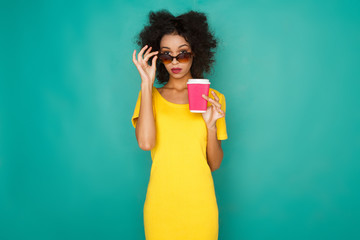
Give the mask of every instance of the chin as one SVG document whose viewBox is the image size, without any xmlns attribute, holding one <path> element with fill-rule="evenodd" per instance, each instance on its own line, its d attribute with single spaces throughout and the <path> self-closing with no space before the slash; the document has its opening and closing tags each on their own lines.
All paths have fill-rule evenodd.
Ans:
<svg viewBox="0 0 360 240">
<path fill-rule="evenodd" d="M 175 78 L 179 78 L 184 76 L 186 74 L 180 74 L 182 75 L 172 73 L 171 69 L 170 72 L 168 70 L 169 75 Z"/>
<path fill-rule="evenodd" d="M 176 74 L 171 74 L 171 76 L 173 76 L 175 78 L 180 78 L 184 76 L 186 74 L 180 74 L 182 75 Z"/>
</svg>

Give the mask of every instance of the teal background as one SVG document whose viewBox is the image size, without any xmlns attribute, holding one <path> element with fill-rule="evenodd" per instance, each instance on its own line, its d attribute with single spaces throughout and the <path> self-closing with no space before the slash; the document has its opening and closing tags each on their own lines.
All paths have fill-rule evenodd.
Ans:
<svg viewBox="0 0 360 240">
<path fill-rule="evenodd" d="M 1 1 L 0 10 L 0 226 L 0 239 L 144 239 L 143 208 L 151 165 L 150 152 L 141 150 L 138 146 L 131 120 L 140 86 L 140 77 L 132 61 L 132 51 L 138 49 L 133 40 L 147 20 L 149 10 L 169 9 L 175 16 L 191 9 L 206 12 L 211 27 L 221 40 L 216 56 L 214 71 L 208 75 L 213 87 L 226 96 L 228 139 L 222 142 L 224 157 L 221 167 L 213 173 L 220 218 L 219 239 L 259 240 L 264 239 L 359 239 L 360 197 L 359 184 L 360 136 L 359 85 L 360 67 L 360 5 L 358 1 L 209 1 L 98 1 Z"/>
</svg>

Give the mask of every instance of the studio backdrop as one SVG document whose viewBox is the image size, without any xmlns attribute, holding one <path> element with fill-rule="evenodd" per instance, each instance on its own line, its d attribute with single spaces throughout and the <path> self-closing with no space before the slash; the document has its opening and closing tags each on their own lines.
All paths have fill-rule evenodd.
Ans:
<svg viewBox="0 0 360 240">
<path fill-rule="evenodd" d="M 225 156 L 219 169 L 212 172 L 219 209 L 219 240 L 247 240 L 360 239 L 359 225 L 360 211 L 359 171 L 360 165 L 360 107 L 359 103 L 360 81 L 360 4 L 356 1 L 256 1 L 216 0 L 166 1 L 0 1 L 0 240 L 124 239 L 144 240 L 143 209 L 151 166 L 150 151 L 143 151 L 138 146 L 131 120 L 142 79 L 131 59 L 134 49 L 140 50 L 136 45 L 134 39 L 148 19 L 148 12 L 166 9 L 177 16 L 190 10 L 206 12 L 211 30 L 220 40 L 213 71 L 205 76 L 211 81 L 211 87 L 225 95 L 227 108 L 226 119 L 228 139 L 221 142 Z"/>
</svg>

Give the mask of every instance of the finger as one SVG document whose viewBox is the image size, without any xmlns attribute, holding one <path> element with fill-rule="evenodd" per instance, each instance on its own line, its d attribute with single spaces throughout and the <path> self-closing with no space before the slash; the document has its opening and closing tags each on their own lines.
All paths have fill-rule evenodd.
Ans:
<svg viewBox="0 0 360 240">
<path fill-rule="evenodd" d="M 216 112 L 222 116 L 222 117 L 225 116 L 223 110 L 220 108 L 214 106 L 216 105 L 211 105 L 213 106 L 215 111 L 218 111 Z"/>
<path fill-rule="evenodd" d="M 202 96 L 207 100 L 216 106 L 220 108 L 221 108 L 221 104 L 217 101 L 216 101 L 213 99 L 203 94 Z"/>
<path fill-rule="evenodd" d="M 217 102 L 218 100 L 219 102 L 219 98 L 214 91 L 212 91 L 212 94 Z"/>
<path fill-rule="evenodd" d="M 136 56 L 136 49 L 133 53 L 133 61 L 135 65 L 137 68 L 138 69 L 140 70 L 141 68 L 141 66 L 139 62 L 137 61 Z"/>
<path fill-rule="evenodd" d="M 146 56 L 144 60 L 146 63 L 150 57 L 157 54 L 159 52 L 157 51 L 155 52 L 153 52 Z"/>
<path fill-rule="evenodd" d="M 220 114 L 224 114 L 223 110 L 221 108 L 217 108 L 217 110 Z"/>
<path fill-rule="evenodd" d="M 133 53 L 133 61 L 140 74 L 143 73 L 143 70 L 138 61 L 137 62 L 135 55 L 136 57 L 136 49 Z"/>
<path fill-rule="evenodd" d="M 136 50 L 134 50 L 133 55 L 133 61 L 136 66 L 138 63 L 136 59 Z"/>
<path fill-rule="evenodd" d="M 153 48 L 150 46 L 146 51 L 144 55 L 145 58 L 147 55 L 147 53 L 148 55 L 151 50 Z"/>
<path fill-rule="evenodd" d="M 219 99 L 220 98 L 216 97 L 218 99 L 215 99 L 215 100 L 209 97 L 210 101 L 210 102 L 214 103 L 217 107 L 221 108 L 221 104 L 219 103 Z"/>
<path fill-rule="evenodd" d="M 156 66 L 155 63 L 156 65 L 157 56 L 157 54 L 152 60 L 152 66 Z"/>
<path fill-rule="evenodd" d="M 145 58 L 146 58 L 150 51 L 151 51 L 152 47 L 150 46 L 146 51 L 144 55 L 144 61 L 146 62 Z"/>
<path fill-rule="evenodd" d="M 148 46 L 146 44 L 141 50 L 138 55 L 138 61 L 142 61 L 143 60 L 142 56 L 145 50 Z"/>
</svg>

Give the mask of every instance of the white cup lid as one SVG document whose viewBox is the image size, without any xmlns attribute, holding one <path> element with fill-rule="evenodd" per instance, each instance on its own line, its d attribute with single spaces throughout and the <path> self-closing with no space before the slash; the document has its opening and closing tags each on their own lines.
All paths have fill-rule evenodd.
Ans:
<svg viewBox="0 0 360 240">
<path fill-rule="evenodd" d="M 207 79 L 189 79 L 187 82 L 187 84 L 196 84 L 194 83 L 199 84 L 210 84 L 210 81 Z"/>
</svg>

